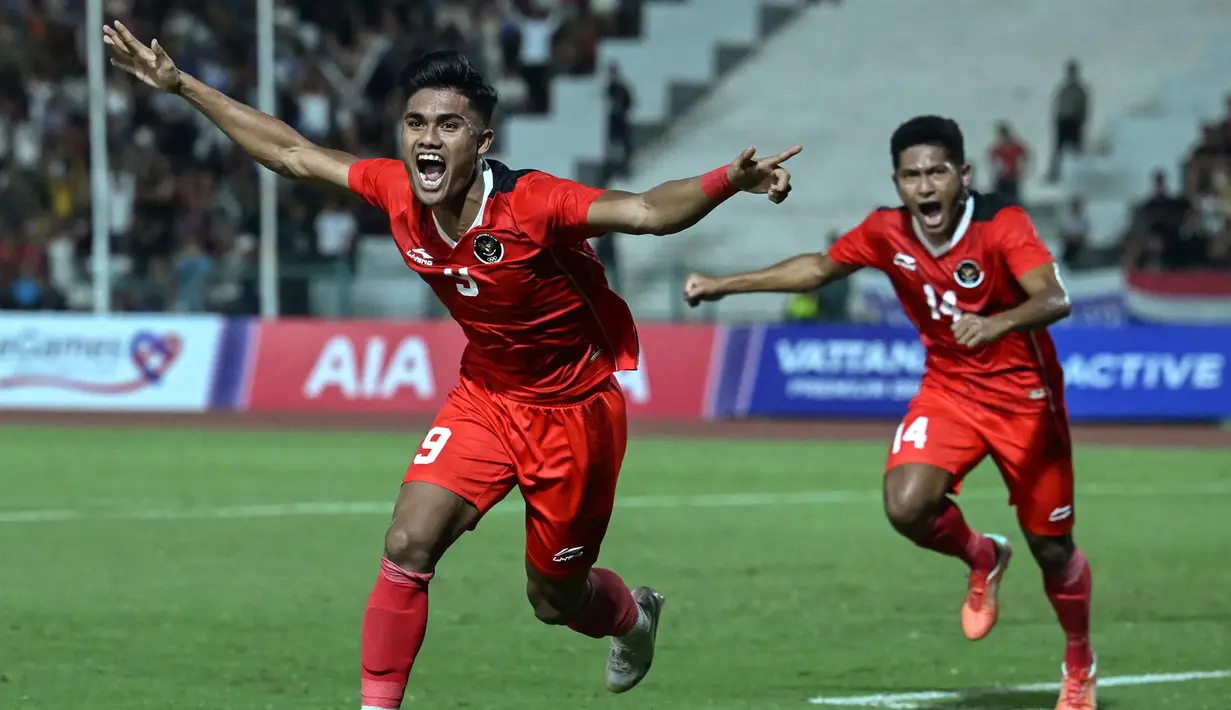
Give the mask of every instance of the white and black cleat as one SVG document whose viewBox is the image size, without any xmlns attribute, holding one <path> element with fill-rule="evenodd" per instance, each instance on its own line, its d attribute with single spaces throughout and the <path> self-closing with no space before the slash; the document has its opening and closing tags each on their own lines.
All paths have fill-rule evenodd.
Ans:
<svg viewBox="0 0 1231 710">
<path fill-rule="evenodd" d="M 606 668 L 606 688 L 613 693 L 622 693 L 630 690 L 640 683 L 649 672 L 654 658 L 656 639 L 662 608 L 665 600 L 663 596 L 649 587 L 640 587 L 632 592 L 639 609 L 638 621 L 631 632 L 622 637 L 613 637 Z"/>
</svg>

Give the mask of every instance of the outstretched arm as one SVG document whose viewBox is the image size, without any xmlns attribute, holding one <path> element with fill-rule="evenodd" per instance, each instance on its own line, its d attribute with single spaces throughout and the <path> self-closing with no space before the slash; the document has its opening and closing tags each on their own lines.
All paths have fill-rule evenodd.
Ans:
<svg viewBox="0 0 1231 710">
<path fill-rule="evenodd" d="M 803 149 L 798 145 L 776 155 L 759 160 L 755 159 L 755 148 L 748 148 L 731 164 L 701 176 L 665 182 L 643 193 L 608 190 L 591 204 L 587 216 L 587 224 L 595 233 L 611 232 L 665 235 L 677 233 L 693 226 L 728 198 L 741 191 L 767 195 L 775 205 L 785 200 L 791 189 L 789 172 L 780 165 Z"/>
<path fill-rule="evenodd" d="M 715 301 L 732 294 L 758 292 L 803 292 L 810 291 L 847 276 L 860 267 L 833 261 L 827 254 L 814 253 L 796 256 L 764 269 L 720 277 L 712 277 L 693 273 L 685 280 L 684 297 L 690 306 L 695 306 L 704 301 Z"/>
<path fill-rule="evenodd" d="M 151 87 L 183 96 L 190 104 L 213 122 L 260 164 L 285 177 L 328 184 L 347 189 L 350 166 L 358 159 L 347 153 L 323 148 L 312 143 L 285 123 L 231 98 L 178 69 L 156 39 L 148 46 L 136 39 L 122 23 L 103 27 L 104 41 L 113 51 L 112 64 L 132 74 Z"/>
</svg>

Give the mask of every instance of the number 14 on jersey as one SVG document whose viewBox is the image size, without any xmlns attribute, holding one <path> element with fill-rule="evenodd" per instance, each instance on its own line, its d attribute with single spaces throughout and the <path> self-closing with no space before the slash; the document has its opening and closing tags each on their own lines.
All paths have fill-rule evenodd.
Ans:
<svg viewBox="0 0 1231 710">
<path fill-rule="evenodd" d="M 931 315 L 934 320 L 938 320 L 944 317 L 948 317 L 955 321 L 963 314 L 958 305 L 956 293 L 951 290 L 945 290 L 938 300 L 937 290 L 929 284 L 924 284 L 923 288 L 928 305 L 931 311 Z"/>
</svg>

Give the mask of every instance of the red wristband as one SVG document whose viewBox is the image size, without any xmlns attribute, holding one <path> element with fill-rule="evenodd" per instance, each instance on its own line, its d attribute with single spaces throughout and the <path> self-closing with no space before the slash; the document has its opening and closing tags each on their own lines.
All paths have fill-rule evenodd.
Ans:
<svg viewBox="0 0 1231 710">
<path fill-rule="evenodd" d="M 701 187 L 706 196 L 712 199 L 726 199 L 737 193 L 738 189 L 732 184 L 728 175 L 729 165 L 713 170 L 701 176 L 700 181 Z"/>
</svg>

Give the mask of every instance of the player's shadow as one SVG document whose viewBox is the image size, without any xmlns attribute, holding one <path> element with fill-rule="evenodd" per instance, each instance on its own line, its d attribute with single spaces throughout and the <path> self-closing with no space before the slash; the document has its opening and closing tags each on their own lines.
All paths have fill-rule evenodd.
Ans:
<svg viewBox="0 0 1231 710">
<path fill-rule="evenodd" d="M 975 692 L 949 702 L 936 703 L 935 710 L 1047 710 L 1054 707 L 1056 702 L 1056 691 L 1028 691 L 990 690 L 986 692 Z M 1115 705 L 1100 698 L 1099 706 L 1100 710 L 1108 710 Z"/>
</svg>

